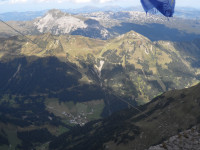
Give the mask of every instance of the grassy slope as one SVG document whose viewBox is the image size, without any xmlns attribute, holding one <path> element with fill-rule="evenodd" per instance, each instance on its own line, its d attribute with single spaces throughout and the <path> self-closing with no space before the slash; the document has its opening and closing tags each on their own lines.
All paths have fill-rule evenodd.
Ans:
<svg viewBox="0 0 200 150">
<path fill-rule="evenodd" d="M 111 87 L 115 92 L 119 92 L 123 95 L 133 96 L 130 94 L 135 92 L 134 91 L 126 92 L 131 88 L 125 86 L 124 80 L 127 80 L 136 87 L 137 92 L 139 94 L 136 100 L 140 103 L 147 102 L 156 95 L 161 92 L 172 89 L 188 87 L 194 84 L 197 80 L 195 79 L 200 71 L 198 68 L 194 68 L 191 61 L 187 59 L 189 49 L 196 49 L 195 56 L 199 49 L 196 43 L 192 44 L 186 43 L 187 47 L 184 49 L 176 43 L 160 41 L 161 42 L 152 42 L 143 36 L 135 32 L 132 31 L 113 39 L 105 41 L 96 39 L 92 39 L 80 36 L 53 36 L 50 34 L 46 34 L 38 36 L 29 36 L 29 38 L 39 45 L 37 46 L 30 42 L 24 40 L 20 37 L 16 37 L 3 41 L 0 45 L 1 50 L 0 55 L 2 58 L 9 57 L 5 55 L 19 55 L 43 57 L 52 56 L 58 57 L 61 61 L 75 63 L 84 74 L 88 74 L 83 79 L 89 84 L 92 80 L 88 76 L 89 70 L 88 65 L 95 69 L 95 65 L 98 66 L 101 59 L 104 63 L 103 70 L 112 72 L 112 70 L 118 66 L 122 66 L 120 72 L 116 73 L 113 72 L 113 76 L 102 74 L 102 84 Z M 113 80 L 113 83 L 109 82 L 106 83 L 106 80 Z M 193 63 L 198 59 L 194 57 Z M 191 58 L 194 53 L 190 53 Z M 151 88 L 153 91 L 149 92 Z M 121 75 L 120 73 L 126 73 Z M 118 84 L 114 83 L 118 82 Z"/>
</svg>

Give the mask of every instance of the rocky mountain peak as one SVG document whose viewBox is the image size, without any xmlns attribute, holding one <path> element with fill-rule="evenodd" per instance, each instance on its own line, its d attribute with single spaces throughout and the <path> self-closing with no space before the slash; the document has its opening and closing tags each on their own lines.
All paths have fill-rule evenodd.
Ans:
<svg viewBox="0 0 200 150">
<path fill-rule="evenodd" d="M 38 31 L 42 33 L 51 32 L 51 33 L 56 35 L 61 34 L 67 34 L 74 31 L 79 28 L 86 28 L 87 26 L 84 22 L 84 21 L 74 16 L 63 12 L 59 10 L 54 9 L 49 11 L 43 16 L 44 17 L 39 18 L 34 22 L 34 26 L 38 29 Z"/>
<path fill-rule="evenodd" d="M 92 19 L 82 18 L 84 17 L 79 17 L 69 14 L 66 13 L 56 9 L 51 9 L 53 10 L 48 11 L 44 16 L 35 20 L 34 25 L 37 30 L 42 33 L 46 33 L 48 32 L 54 35 L 67 34 L 77 35 L 81 35 L 89 37 L 94 38 L 106 39 L 110 37 L 110 34 L 108 30 L 99 23 L 99 21 Z"/>
<path fill-rule="evenodd" d="M 146 43 L 152 43 L 153 44 L 148 38 L 132 30 L 131 31 L 125 34 L 121 34 L 123 35 L 118 36 L 118 38 L 116 38 L 117 40 L 128 41 L 131 39 L 136 42 L 143 43 L 143 44 Z"/>
<path fill-rule="evenodd" d="M 147 41 L 150 41 L 148 38 L 132 30 L 124 35 L 126 36 L 124 37 L 135 39 L 139 39 Z"/>
</svg>

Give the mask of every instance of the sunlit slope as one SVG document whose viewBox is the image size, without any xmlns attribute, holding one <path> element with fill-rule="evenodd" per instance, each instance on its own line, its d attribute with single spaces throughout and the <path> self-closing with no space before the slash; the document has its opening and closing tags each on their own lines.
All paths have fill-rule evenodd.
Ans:
<svg viewBox="0 0 200 150">
<path fill-rule="evenodd" d="M 130 101 L 136 101 L 140 103 L 146 102 L 161 92 L 172 89 L 188 87 L 197 81 L 199 76 L 199 69 L 194 64 L 197 60 L 197 54 L 199 55 L 200 48 L 197 42 L 189 43 L 185 43 L 186 48 L 184 48 L 177 43 L 161 41 L 157 42 L 152 42 L 145 37 L 135 32 L 132 31 L 113 39 L 105 41 L 105 40 L 92 39 L 80 36 L 53 36 L 50 34 L 46 34 L 39 36 L 28 36 L 33 42 L 25 40 L 20 37 L 15 37 L 8 39 L 3 39 L 1 45 L 1 50 L 0 54 L 2 60 L 17 56 L 29 56 L 46 57 L 51 56 L 59 58 L 60 61 L 73 63 L 77 66 L 79 71 L 84 75 L 84 82 L 98 84 L 111 89 L 120 95 L 130 99 Z M 191 52 L 195 49 L 195 53 Z M 192 59 L 188 59 L 189 56 Z"/>
</svg>

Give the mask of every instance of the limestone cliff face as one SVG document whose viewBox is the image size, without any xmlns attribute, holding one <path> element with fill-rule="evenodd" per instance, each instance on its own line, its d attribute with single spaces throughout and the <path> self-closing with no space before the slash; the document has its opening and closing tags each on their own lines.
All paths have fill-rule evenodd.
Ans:
<svg viewBox="0 0 200 150">
<path fill-rule="evenodd" d="M 74 16 L 63 12 L 59 10 L 51 10 L 47 12 L 43 17 L 39 18 L 34 22 L 34 26 L 40 31 L 38 32 L 44 33 L 49 32 L 56 35 L 63 34 L 67 34 L 73 31 L 74 31 L 79 28 L 86 28 L 87 26 L 84 22 L 84 21 Z"/>
</svg>

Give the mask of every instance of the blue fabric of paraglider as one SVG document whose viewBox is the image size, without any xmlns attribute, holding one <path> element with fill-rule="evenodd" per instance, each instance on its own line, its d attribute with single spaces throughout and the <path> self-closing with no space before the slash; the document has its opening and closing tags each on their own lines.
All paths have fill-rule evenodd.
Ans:
<svg viewBox="0 0 200 150">
<path fill-rule="evenodd" d="M 152 9 L 154 13 L 155 12 L 154 9 L 156 9 L 165 16 L 168 17 L 173 17 L 175 5 L 175 0 L 141 0 L 141 3 L 143 7 L 147 14 L 147 12 L 152 12 Z"/>
</svg>

